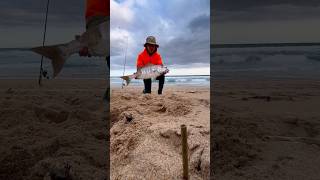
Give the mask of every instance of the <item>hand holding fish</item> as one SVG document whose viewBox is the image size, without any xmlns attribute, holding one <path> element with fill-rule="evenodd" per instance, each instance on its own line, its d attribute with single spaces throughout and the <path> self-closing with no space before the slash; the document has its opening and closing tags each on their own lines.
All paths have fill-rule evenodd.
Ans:
<svg viewBox="0 0 320 180">
<path fill-rule="evenodd" d="M 89 51 L 88 47 L 83 47 L 79 52 L 79 56 L 91 57 L 92 56 L 89 52 Z"/>
<path fill-rule="evenodd" d="M 86 32 L 85 32 L 80 36 L 76 36 L 76 39 L 64 44 L 61 44 L 49 46 L 43 46 L 32 48 L 31 50 L 50 59 L 53 67 L 53 77 L 57 76 L 62 69 L 66 61 L 72 54 L 79 53 L 80 56 L 93 56 L 104 57 L 109 56 L 109 35 L 108 37 L 109 31 L 110 24 L 109 26 L 109 20 L 107 20 L 95 26 L 88 28 Z"/>
<path fill-rule="evenodd" d="M 137 68 L 137 72 L 134 73 L 134 74 L 126 76 L 122 76 L 121 78 L 125 80 L 126 80 L 127 85 L 129 84 L 132 79 L 149 79 L 156 78 L 160 76 L 169 72 L 169 70 L 167 67 L 160 65 L 155 65 L 149 64 L 141 68 Z"/>
</svg>

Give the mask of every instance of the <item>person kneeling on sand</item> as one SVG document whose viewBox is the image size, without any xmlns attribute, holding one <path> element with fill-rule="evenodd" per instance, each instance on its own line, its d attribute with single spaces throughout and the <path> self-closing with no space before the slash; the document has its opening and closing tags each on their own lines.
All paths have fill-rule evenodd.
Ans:
<svg viewBox="0 0 320 180">
<path fill-rule="evenodd" d="M 86 10 L 85 14 L 86 22 L 86 29 L 93 27 L 101 23 L 109 20 L 110 18 L 110 12 L 109 1 L 105 0 L 86 0 Z M 91 57 L 88 47 L 84 47 L 79 51 L 79 55 L 82 56 Z M 109 88 L 108 86 L 104 96 L 105 101 L 106 100 L 109 100 Z M 107 61 L 107 65 L 109 69 L 110 67 L 110 56 L 105 57 L 105 59 Z"/>
<path fill-rule="evenodd" d="M 153 36 L 148 36 L 144 45 L 145 49 L 138 55 L 137 62 L 137 73 L 139 70 L 140 69 L 149 64 L 158 65 L 163 65 L 161 56 L 160 55 L 157 51 L 157 49 L 159 46 L 156 42 L 156 38 Z M 150 79 L 144 79 L 144 88 L 143 93 L 145 94 L 147 93 L 151 93 L 151 88 L 152 80 Z M 165 75 L 163 74 L 155 79 L 159 81 L 159 83 L 158 94 L 162 94 L 163 87 L 165 80 Z"/>
<path fill-rule="evenodd" d="M 93 27 L 101 23 L 109 20 L 110 18 L 110 13 L 109 2 L 106 0 L 86 0 L 86 10 L 85 14 L 86 22 L 86 29 Z M 90 55 L 88 47 L 84 47 L 79 51 L 79 55 L 82 56 L 92 57 Z M 110 57 L 109 55 L 106 59 L 108 67 L 109 69 L 110 67 Z"/>
</svg>

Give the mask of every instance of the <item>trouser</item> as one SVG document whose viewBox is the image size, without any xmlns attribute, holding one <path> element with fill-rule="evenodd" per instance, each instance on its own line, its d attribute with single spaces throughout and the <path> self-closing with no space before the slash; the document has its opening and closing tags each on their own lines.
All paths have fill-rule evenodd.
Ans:
<svg viewBox="0 0 320 180">
<path fill-rule="evenodd" d="M 107 68 L 108 73 L 107 71 L 106 73 L 107 77 L 106 75 L 107 80 L 106 78 L 107 82 L 107 88 L 104 95 L 104 100 L 108 102 L 109 102 L 110 98 L 110 84 L 109 86 L 110 82 L 110 78 L 109 74 L 110 70 L 110 56 L 107 56 L 106 58 L 108 70 Z"/>
<path fill-rule="evenodd" d="M 146 79 L 142 80 L 144 81 L 144 91 L 142 92 L 147 93 L 151 93 L 152 81 L 151 79 Z M 165 80 L 165 76 L 163 75 L 160 76 L 155 79 L 159 81 L 159 83 L 158 94 L 162 94 L 162 92 Z"/>
</svg>

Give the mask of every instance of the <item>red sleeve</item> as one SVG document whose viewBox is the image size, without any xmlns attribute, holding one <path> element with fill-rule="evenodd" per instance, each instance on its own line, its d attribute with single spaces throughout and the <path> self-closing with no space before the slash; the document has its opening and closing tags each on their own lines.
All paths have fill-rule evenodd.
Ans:
<svg viewBox="0 0 320 180">
<path fill-rule="evenodd" d="M 110 16 L 110 0 L 87 0 L 86 3 L 86 18 L 94 16 Z"/>
<path fill-rule="evenodd" d="M 140 67 L 138 68 L 143 67 L 143 61 L 141 55 L 139 55 L 137 59 L 137 64 L 136 62 L 137 66 L 138 67 Z"/>
<path fill-rule="evenodd" d="M 157 63 L 159 65 L 163 65 L 162 59 L 160 54 L 158 54 L 158 58 Z"/>
</svg>

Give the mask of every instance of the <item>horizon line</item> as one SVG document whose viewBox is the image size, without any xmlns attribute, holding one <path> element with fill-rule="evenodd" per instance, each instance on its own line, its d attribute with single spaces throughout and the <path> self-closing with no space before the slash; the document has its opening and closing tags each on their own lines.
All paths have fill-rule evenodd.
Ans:
<svg viewBox="0 0 320 180">
<path fill-rule="evenodd" d="M 168 75 L 164 77 L 184 77 L 197 76 L 210 76 L 210 74 L 206 74 L 208 75 Z M 119 78 L 122 76 L 110 76 L 110 78 Z"/>
<path fill-rule="evenodd" d="M 294 46 L 320 46 L 320 42 L 297 42 L 293 43 L 293 42 L 288 43 L 283 42 L 279 43 L 224 43 L 210 44 L 210 48 L 238 48 L 255 47 L 277 47 Z"/>
<path fill-rule="evenodd" d="M 215 43 L 211 44 L 210 42 L 210 47 L 217 48 L 224 48 L 241 47 L 272 47 L 291 46 L 316 46 L 320 45 L 320 42 L 277 42 L 272 42 L 268 43 Z M 10 50 L 18 50 L 16 49 L 23 50 L 29 50 L 33 47 L 0 47 L 1 50 L 5 50 L 3 49 Z"/>
</svg>

